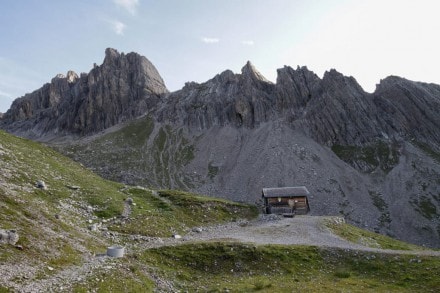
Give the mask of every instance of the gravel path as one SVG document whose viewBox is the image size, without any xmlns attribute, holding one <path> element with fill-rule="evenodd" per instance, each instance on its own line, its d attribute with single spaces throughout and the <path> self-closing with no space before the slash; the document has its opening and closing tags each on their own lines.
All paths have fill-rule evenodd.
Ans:
<svg viewBox="0 0 440 293">
<path fill-rule="evenodd" d="M 335 217 L 296 216 L 293 218 L 273 217 L 268 218 L 263 216 L 254 221 L 229 223 L 224 225 L 209 227 L 194 230 L 183 238 L 184 241 L 202 241 L 225 240 L 259 244 L 310 245 L 322 247 L 329 247 L 365 251 L 395 254 L 410 254 L 421 255 L 440 256 L 440 251 L 425 250 L 421 251 L 414 251 L 392 250 L 367 247 L 360 244 L 350 242 L 332 233 L 324 224 L 325 220 L 339 219 Z"/>
<path fill-rule="evenodd" d="M 367 247 L 362 245 L 349 242 L 333 234 L 323 223 L 327 220 L 338 220 L 337 217 L 296 216 L 292 218 L 286 218 L 270 215 L 261 217 L 252 221 L 238 221 L 215 226 L 194 228 L 191 232 L 181 238 L 167 238 L 149 237 L 134 235 L 119 235 L 115 232 L 115 237 L 130 237 L 126 247 L 127 253 L 135 253 L 139 250 L 190 243 L 212 241 L 235 241 L 247 243 L 254 243 L 258 245 L 271 244 L 298 245 L 310 245 L 322 247 L 340 248 L 344 249 L 394 254 L 401 254 L 435 256 L 440 257 L 440 251 L 425 250 L 419 251 L 386 250 Z M 68 289 L 70 284 L 84 279 L 88 276 L 92 276 L 95 271 L 100 269 L 111 270 L 118 265 L 118 260 L 101 255 L 99 256 L 91 256 L 80 266 L 73 266 L 57 272 L 48 278 L 38 281 L 24 282 L 19 288 L 11 282 L 10 286 L 20 292 L 58 292 Z M 166 282 L 158 278 L 154 278 L 158 286 L 163 287 Z M 168 289 L 172 289 L 168 283 Z"/>
</svg>

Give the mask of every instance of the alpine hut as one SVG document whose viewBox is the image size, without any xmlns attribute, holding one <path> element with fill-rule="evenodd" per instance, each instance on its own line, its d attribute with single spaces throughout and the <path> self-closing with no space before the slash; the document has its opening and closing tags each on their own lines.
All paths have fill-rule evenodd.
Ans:
<svg viewBox="0 0 440 293">
<path fill-rule="evenodd" d="M 267 188 L 263 188 L 262 192 L 262 196 L 264 204 L 264 213 L 269 214 L 278 214 L 289 215 L 298 214 L 302 215 L 307 214 L 310 210 L 308 199 L 308 197 L 310 194 L 305 186 L 300 186 L 296 187 Z"/>
</svg>

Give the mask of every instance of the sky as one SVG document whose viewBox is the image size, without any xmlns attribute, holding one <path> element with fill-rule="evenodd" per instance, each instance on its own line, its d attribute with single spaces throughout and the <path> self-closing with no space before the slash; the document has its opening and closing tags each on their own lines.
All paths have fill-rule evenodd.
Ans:
<svg viewBox="0 0 440 293">
<path fill-rule="evenodd" d="M 440 1 L 434 0 L 192 0 L 0 0 L 0 112 L 6 112 L 13 100 L 39 88 L 59 73 L 66 74 L 69 69 L 78 73 L 91 71 L 94 63 L 101 64 L 104 58 L 105 49 L 109 47 L 125 53 L 136 52 L 148 58 L 157 68 L 169 90 L 178 90 L 188 81 L 203 82 L 228 69 L 238 73 L 249 59 L 268 80 L 276 81 L 277 69 L 287 65 L 293 67 L 306 66 L 322 78 L 325 71 L 334 68 L 345 75 L 354 77 L 366 91 L 373 92 L 379 80 L 391 75 L 396 75 L 417 81 L 440 83 L 440 16 Z"/>
</svg>

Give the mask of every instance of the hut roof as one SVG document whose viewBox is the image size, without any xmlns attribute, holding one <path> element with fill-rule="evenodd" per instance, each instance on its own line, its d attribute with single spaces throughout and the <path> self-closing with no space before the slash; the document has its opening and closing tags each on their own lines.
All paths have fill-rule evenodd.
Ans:
<svg viewBox="0 0 440 293">
<path fill-rule="evenodd" d="M 263 188 L 263 197 L 269 197 L 267 198 L 274 197 L 278 197 L 299 196 L 307 196 L 310 194 L 306 187 L 304 186 L 299 186 L 295 187 L 291 187 L 273 188 Z"/>
</svg>

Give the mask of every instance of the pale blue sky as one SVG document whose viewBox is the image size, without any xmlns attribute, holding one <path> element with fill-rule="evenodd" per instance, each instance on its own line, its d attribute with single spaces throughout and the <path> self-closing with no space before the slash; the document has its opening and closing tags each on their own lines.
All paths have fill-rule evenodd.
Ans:
<svg viewBox="0 0 440 293">
<path fill-rule="evenodd" d="M 57 74 L 73 70 L 78 73 L 90 71 L 94 63 L 102 64 L 105 48 L 110 47 L 126 53 L 133 51 L 145 56 L 156 66 L 170 91 L 180 89 L 186 81 L 202 82 L 227 69 L 238 72 L 248 59 L 270 80 L 276 81 L 276 69 L 288 65 L 293 67 L 305 65 L 320 76 L 327 70 L 334 68 L 346 75 L 353 75 L 364 89 L 371 92 L 380 79 L 392 74 L 420 81 L 440 83 L 440 44 L 438 38 L 440 30 L 440 5 L 434 0 L 421 0 L 415 1 L 397 0 L 202 0 L 80 0 L 75 1 L 51 0 L 0 0 L 0 112 L 6 112 L 12 100 L 40 87 Z"/>
</svg>

